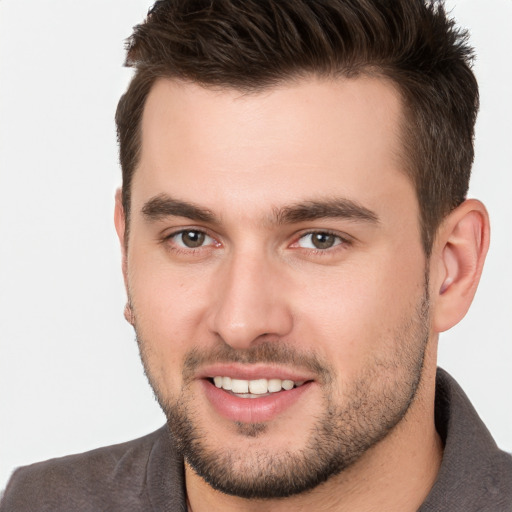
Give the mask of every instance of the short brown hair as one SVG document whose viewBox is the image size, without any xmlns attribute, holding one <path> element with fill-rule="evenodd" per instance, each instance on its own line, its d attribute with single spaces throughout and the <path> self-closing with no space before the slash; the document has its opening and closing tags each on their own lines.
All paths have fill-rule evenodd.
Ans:
<svg viewBox="0 0 512 512">
<path fill-rule="evenodd" d="M 420 207 L 422 236 L 425 253 L 429 255 L 437 228 L 445 215 L 465 200 L 473 158 L 473 136 L 479 100 L 477 82 L 471 70 L 473 51 L 467 43 L 467 32 L 460 30 L 446 14 L 442 1 L 430 0 L 158 0 L 150 10 L 144 23 L 137 26 L 127 42 L 126 66 L 135 68 L 135 74 L 126 92 L 119 101 L 116 116 L 123 179 L 122 200 L 127 219 L 130 212 L 130 186 L 138 161 L 141 139 L 141 120 L 145 101 L 155 80 L 162 77 L 183 79 L 204 85 L 256 91 L 282 83 L 292 78 L 310 75 L 330 77 L 370 74 L 390 79 L 400 91 L 404 107 L 403 140 L 407 172 L 415 186 Z"/>
</svg>

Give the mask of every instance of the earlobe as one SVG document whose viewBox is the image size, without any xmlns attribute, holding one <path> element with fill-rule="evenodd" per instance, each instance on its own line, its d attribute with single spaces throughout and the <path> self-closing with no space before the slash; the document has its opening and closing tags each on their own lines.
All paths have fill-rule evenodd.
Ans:
<svg viewBox="0 0 512 512">
<path fill-rule="evenodd" d="M 441 332 L 447 330 L 457 324 L 465 315 L 472 301 L 478 285 L 489 244 L 490 231 L 488 214 L 483 204 L 479 201 L 471 199 L 464 202 L 447 216 L 438 231 L 431 261 L 431 294 L 433 327 L 436 332 Z"/>
<path fill-rule="evenodd" d="M 133 313 L 131 306 L 129 302 L 127 302 L 124 309 L 124 316 L 126 320 L 130 325 L 134 326 L 135 324 Z"/>
</svg>

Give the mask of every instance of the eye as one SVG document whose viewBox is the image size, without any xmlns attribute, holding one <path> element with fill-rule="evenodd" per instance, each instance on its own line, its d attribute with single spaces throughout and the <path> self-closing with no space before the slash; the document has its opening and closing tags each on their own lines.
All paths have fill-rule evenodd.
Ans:
<svg viewBox="0 0 512 512">
<path fill-rule="evenodd" d="M 214 239 L 203 232 L 198 230 L 185 230 L 172 234 L 168 239 L 177 246 L 182 248 L 193 249 L 197 248 L 214 243 Z"/>
<path fill-rule="evenodd" d="M 318 250 L 326 250 L 336 246 L 342 243 L 343 239 L 341 237 L 328 232 L 312 232 L 304 235 L 297 241 L 297 245 L 302 248 Z"/>
</svg>

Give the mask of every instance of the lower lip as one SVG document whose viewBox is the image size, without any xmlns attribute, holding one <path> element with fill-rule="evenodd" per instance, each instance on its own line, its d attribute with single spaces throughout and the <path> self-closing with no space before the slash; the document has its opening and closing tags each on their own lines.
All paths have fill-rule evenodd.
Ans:
<svg viewBox="0 0 512 512">
<path fill-rule="evenodd" d="M 205 379 L 201 381 L 206 396 L 217 412 L 222 416 L 233 421 L 247 423 L 255 423 L 268 422 L 290 407 L 296 402 L 310 389 L 312 382 L 306 383 L 296 388 L 286 391 L 279 392 L 257 398 L 241 398 L 237 396 L 218 388 L 208 380 Z"/>
</svg>

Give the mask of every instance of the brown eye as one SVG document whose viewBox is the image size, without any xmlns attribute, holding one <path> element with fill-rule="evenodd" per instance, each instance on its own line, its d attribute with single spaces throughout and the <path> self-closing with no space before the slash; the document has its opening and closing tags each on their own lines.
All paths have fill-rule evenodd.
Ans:
<svg viewBox="0 0 512 512">
<path fill-rule="evenodd" d="M 208 236 L 203 232 L 195 230 L 186 230 L 175 234 L 173 237 L 175 243 L 179 246 L 192 249 L 200 247 L 204 245 L 206 241 L 211 242 L 211 237 Z"/>
<path fill-rule="evenodd" d="M 342 243 L 342 239 L 338 236 L 327 232 L 313 232 L 304 235 L 299 239 L 298 244 L 300 247 L 309 249 L 326 250 L 331 248 Z"/>
<path fill-rule="evenodd" d="M 325 233 L 313 233 L 312 236 L 312 242 L 314 246 L 318 249 L 327 249 L 335 245 L 336 237 L 333 235 Z"/>
</svg>

